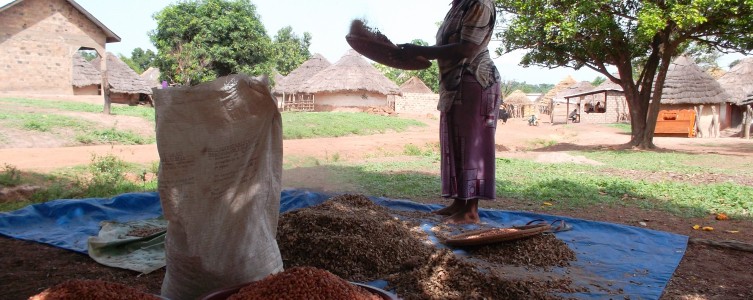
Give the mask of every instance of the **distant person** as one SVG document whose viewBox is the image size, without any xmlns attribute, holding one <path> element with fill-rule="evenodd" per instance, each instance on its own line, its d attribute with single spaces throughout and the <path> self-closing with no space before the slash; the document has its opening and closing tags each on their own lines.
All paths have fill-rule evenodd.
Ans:
<svg viewBox="0 0 753 300">
<path fill-rule="evenodd" d="M 510 115 L 509 114 L 509 113 L 505 107 L 502 107 L 499 114 L 499 118 L 504 122 L 502 123 L 506 123 Z"/>
<path fill-rule="evenodd" d="M 569 114 L 568 118 L 573 122 L 575 122 L 577 120 L 578 112 L 577 108 L 576 108 Z"/>
<path fill-rule="evenodd" d="M 453 0 L 450 9 L 438 31 L 436 45 L 432 46 L 423 46 L 412 44 L 401 44 L 394 55 L 406 57 L 421 57 L 438 60 L 440 80 L 440 98 L 438 106 L 440 113 L 441 183 L 441 197 L 453 199 L 452 204 L 434 213 L 447 216 L 445 223 L 479 223 L 478 206 L 479 199 L 495 199 L 495 135 L 500 99 L 500 76 L 488 50 L 488 45 L 492 37 L 496 22 L 496 12 L 493 0 Z"/>
</svg>

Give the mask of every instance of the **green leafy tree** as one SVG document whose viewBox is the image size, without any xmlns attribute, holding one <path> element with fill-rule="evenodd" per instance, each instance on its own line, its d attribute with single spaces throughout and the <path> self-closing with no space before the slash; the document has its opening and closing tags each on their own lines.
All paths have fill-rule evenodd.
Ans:
<svg viewBox="0 0 753 300">
<path fill-rule="evenodd" d="M 274 62 L 273 47 L 254 5 L 248 0 L 193 0 L 177 2 L 168 6 L 153 16 L 157 23 L 157 28 L 149 34 L 152 42 L 158 50 L 158 54 L 154 61 L 154 65 L 159 68 L 164 78 L 176 83 L 191 85 L 213 80 L 218 77 L 238 73 L 253 75 L 271 74 Z"/>
<path fill-rule="evenodd" d="M 300 37 L 293 32 L 292 27 L 288 26 L 279 30 L 273 40 L 275 53 L 276 70 L 281 74 L 286 76 L 311 57 L 309 49 L 311 42 L 311 34 L 305 31 L 302 37 Z"/>
<path fill-rule="evenodd" d="M 598 86 L 605 82 L 607 80 L 606 78 L 601 76 L 598 76 L 590 83 L 594 86 Z"/>
<path fill-rule="evenodd" d="M 419 70 L 403 70 L 390 67 L 381 64 L 375 63 L 374 66 L 383 73 L 386 77 L 394 82 L 398 85 L 401 85 L 414 76 L 422 80 L 433 92 L 438 93 L 439 89 L 439 71 L 437 61 L 432 61 L 430 68 Z M 417 39 L 412 41 L 410 43 L 426 46 L 429 44 L 421 39 Z"/>
<path fill-rule="evenodd" d="M 135 71 L 136 73 L 140 74 L 150 67 L 151 67 L 156 56 L 156 54 L 150 49 L 145 51 L 139 47 L 132 50 L 131 57 L 127 57 L 121 54 L 118 55 L 120 59 Z"/>
<path fill-rule="evenodd" d="M 668 69 L 673 57 L 680 53 L 680 47 L 689 41 L 726 51 L 737 51 L 746 53 L 753 48 L 753 0 L 655 0 L 649 1 L 627 0 L 569 0 L 561 1 L 539 0 L 496 0 L 497 6 L 505 23 L 498 35 L 503 44 L 497 52 L 505 53 L 519 49 L 527 50 L 521 61 L 523 66 L 536 65 L 553 68 L 562 66 L 577 69 L 586 67 L 601 73 L 610 80 L 622 86 L 629 106 L 632 132 L 629 145 L 641 148 L 654 148 L 653 138 L 662 90 Z M 641 68 L 633 68 L 637 58 L 643 58 Z M 606 69 L 613 65 L 617 70 L 616 76 Z"/>
</svg>

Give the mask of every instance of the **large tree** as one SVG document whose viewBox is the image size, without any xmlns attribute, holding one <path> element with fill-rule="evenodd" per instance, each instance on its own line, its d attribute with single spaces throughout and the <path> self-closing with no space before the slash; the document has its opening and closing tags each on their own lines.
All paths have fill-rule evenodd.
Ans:
<svg viewBox="0 0 753 300">
<path fill-rule="evenodd" d="M 164 76 L 173 82 L 186 85 L 192 85 L 212 80 L 218 77 L 236 73 L 245 73 L 251 75 L 271 74 L 274 62 L 273 47 L 254 5 L 248 0 L 192 0 L 179 2 L 170 5 L 155 14 L 154 18 L 157 22 L 157 28 L 149 34 L 152 42 L 158 50 L 158 54 L 154 62 Z"/>
<path fill-rule="evenodd" d="M 499 34 L 503 44 L 499 52 L 504 53 L 520 49 L 527 51 L 521 61 L 521 65 L 538 65 L 552 68 L 562 66 L 577 69 L 586 67 L 599 72 L 624 89 L 630 111 L 632 133 L 630 145 L 642 148 L 654 148 L 653 137 L 663 84 L 671 61 L 681 47 L 691 41 L 700 45 L 707 45 L 724 52 L 735 51 L 746 53 L 753 48 L 753 0 L 659 0 L 649 1 L 627 0 L 495 0 L 503 18 L 503 29 Z M 610 73 L 609 66 L 616 68 L 617 74 Z M 639 60 L 642 65 L 635 69 L 633 64 Z M 641 70 L 637 75 L 633 70 Z"/>
<path fill-rule="evenodd" d="M 310 58 L 311 56 L 309 49 L 311 42 L 311 34 L 307 32 L 304 32 L 302 37 L 300 37 L 293 32 L 292 27 L 286 26 L 279 30 L 273 40 L 275 52 L 275 56 L 276 70 L 281 74 L 286 76 Z"/>
<path fill-rule="evenodd" d="M 132 50 L 131 57 L 127 57 L 122 54 L 119 54 L 119 58 L 135 71 L 139 74 L 143 73 L 147 69 L 152 66 L 155 59 L 156 55 L 150 48 L 145 51 L 139 47 Z"/>
</svg>

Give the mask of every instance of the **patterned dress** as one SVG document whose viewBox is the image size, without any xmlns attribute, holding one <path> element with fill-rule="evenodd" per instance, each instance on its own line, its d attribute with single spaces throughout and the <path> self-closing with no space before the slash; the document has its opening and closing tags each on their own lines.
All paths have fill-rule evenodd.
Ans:
<svg viewBox="0 0 753 300">
<path fill-rule="evenodd" d="M 487 48 L 493 32 L 496 16 L 492 0 L 461 0 L 453 4 L 437 34 L 437 46 L 465 41 L 480 45 L 480 51 L 471 57 L 451 60 L 443 59 L 438 60 L 440 75 L 440 100 L 437 108 L 441 111 L 440 121 L 441 169 L 442 196 L 455 199 L 494 199 L 496 194 L 495 183 L 495 134 L 500 101 L 499 74 L 491 58 Z"/>
</svg>

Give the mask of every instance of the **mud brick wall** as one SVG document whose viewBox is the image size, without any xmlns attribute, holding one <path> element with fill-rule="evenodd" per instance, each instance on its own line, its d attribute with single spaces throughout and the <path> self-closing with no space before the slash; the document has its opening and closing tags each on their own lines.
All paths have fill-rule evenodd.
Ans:
<svg viewBox="0 0 753 300">
<path fill-rule="evenodd" d="M 396 97 L 395 102 L 395 111 L 398 113 L 409 114 L 424 115 L 429 114 L 438 115 L 437 106 L 439 99 L 439 94 L 405 93 L 401 96 Z"/>
<path fill-rule="evenodd" d="M 102 56 L 105 52 L 106 35 L 103 30 L 67 1 L 63 0 L 25 0 L 0 13 L 0 74 L 0 91 L 9 92 L 32 92 L 42 94 L 73 94 L 72 79 L 72 56 L 79 48 L 84 47 L 96 50 Z"/>
</svg>

